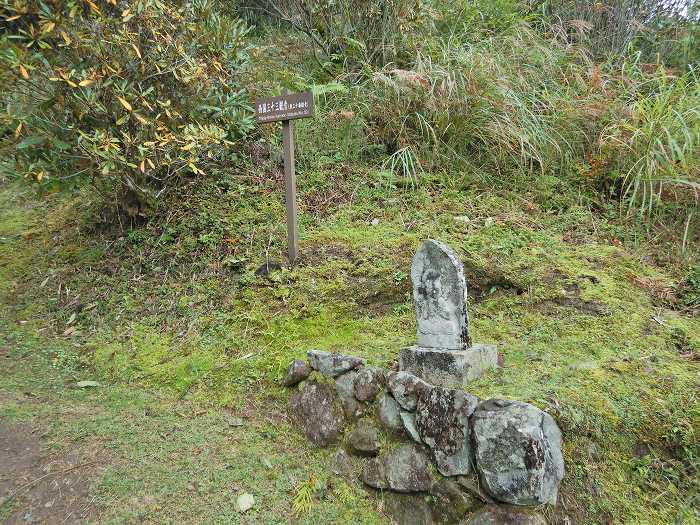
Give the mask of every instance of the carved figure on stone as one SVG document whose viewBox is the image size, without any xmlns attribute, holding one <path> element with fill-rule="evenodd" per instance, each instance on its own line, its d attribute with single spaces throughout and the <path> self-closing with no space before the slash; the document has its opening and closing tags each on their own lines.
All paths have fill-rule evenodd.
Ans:
<svg viewBox="0 0 700 525">
<path fill-rule="evenodd" d="M 413 293 L 416 309 L 418 346 L 426 348 L 438 348 L 450 350 L 463 350 L 471 345 L 467 309 L 467 289 L 463 266 L 456 254 L 447 246 L 440 242 L 428 239 L 424 243 L 412 260 L 411 275 L 413 286 Z"/>
</svg>

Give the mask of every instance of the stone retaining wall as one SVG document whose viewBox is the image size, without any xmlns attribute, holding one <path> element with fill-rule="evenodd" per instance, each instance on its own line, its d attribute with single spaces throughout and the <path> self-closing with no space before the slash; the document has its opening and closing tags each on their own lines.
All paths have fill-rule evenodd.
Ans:
<svg viewBox="0 0 700 525">
<path fill-rule="evenodd" d="M 465 391 L 433 385 L 405 371 L 394 372 L 366 365 L 362 359 L 314 350 L 308 353 L 308 363 L 300 359 L 291 363 L 284 379 L 285 386 L 297 388 L 290 400 L 291 412 L 309 440 L 321 447 L 340 444 L 334 469 L 339 474 L 359 478 L 366 486 L 387 492 L 386 510 L 400 524 L 467 523 L 472 525 L 506 523 L 545 524 L 541 516 L 530 511 L 527 507 L 556 503 L 559 485 L 564 473 L 561 432 L 551 416 L 532 405 L 516 401 L 493 399 L 482 401 Z"/>
</svg>

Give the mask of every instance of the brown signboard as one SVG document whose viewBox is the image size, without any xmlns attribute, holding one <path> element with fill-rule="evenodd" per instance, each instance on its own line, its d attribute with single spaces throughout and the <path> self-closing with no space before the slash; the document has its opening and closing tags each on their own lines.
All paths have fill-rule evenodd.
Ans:
<svg viewBox="0 0 700 525">
<path fill-rule="evenodd" d="M 296 180 L 294 150 L 294 124 L 292 120 L 313 116 L 314 106 L 313 94 L 309 91 L 265 98 L 256 100 L 255 105 L 257 123 L 265 123 L 282 121 L 285 181 L 285 197 L 287 212 L 288 251 L 290 264 L 295 264 L 299 253 L 298 239 L 299 235 L 297 220 L 296 187 Z"/>
<path fill-rule="evenodd" d="M 263 123 L 296 119 L 305 118 L 313 116 L 314 105 L 313 102 L 313 94 L 309 91 L 306 92 L 287 94 L 274 97 L 270 97 L 256 100 L 255 104 L 256 112 L 256 118 L 258 123 Z"/>
</svg>

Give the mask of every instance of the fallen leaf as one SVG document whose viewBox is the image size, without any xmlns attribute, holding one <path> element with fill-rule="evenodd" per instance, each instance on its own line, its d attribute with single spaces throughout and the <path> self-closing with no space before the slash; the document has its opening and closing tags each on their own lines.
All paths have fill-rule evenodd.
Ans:
<svg viewBox="0 0 700 525">
<path fill-rule="evenodd" d="M 129 102 L 124 99 L 125 98 L 117 97 L 119 101 L 125 109 L 126 109 L 131 112 L 133 109 Z"/>
<path fill-rule="evenodd" d="M 21 64 L 19 66 L 20 73 L 22 77 L 26 80 L 30 80 L 28 79 L 30 78 L 28 72 L 25 67 Z"/>
<path fill-rule="evenodd" d="M 89 0 L 85 0 L 86 2 L 89 6 L 96 14 L 100 15 L 102 14 L 100 10 L 96 4 L 93 1 Z"/>
</svg>

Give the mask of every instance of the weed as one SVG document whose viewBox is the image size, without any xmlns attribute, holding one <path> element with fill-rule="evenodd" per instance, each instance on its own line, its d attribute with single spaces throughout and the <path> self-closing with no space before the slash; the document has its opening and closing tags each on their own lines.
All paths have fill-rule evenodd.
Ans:
<svg viewBox="0 0 700 525">
<path fill-rule="evenodd" d="M 306 514 L 311 510 L 313 503 L 313 495 L 317 492 L 319 481 L 315 474 L 311 473 L 307 479 L 300 483 L 295 492 L 292 502 L 292 509 L 296 515 Z"/>
</svg>

